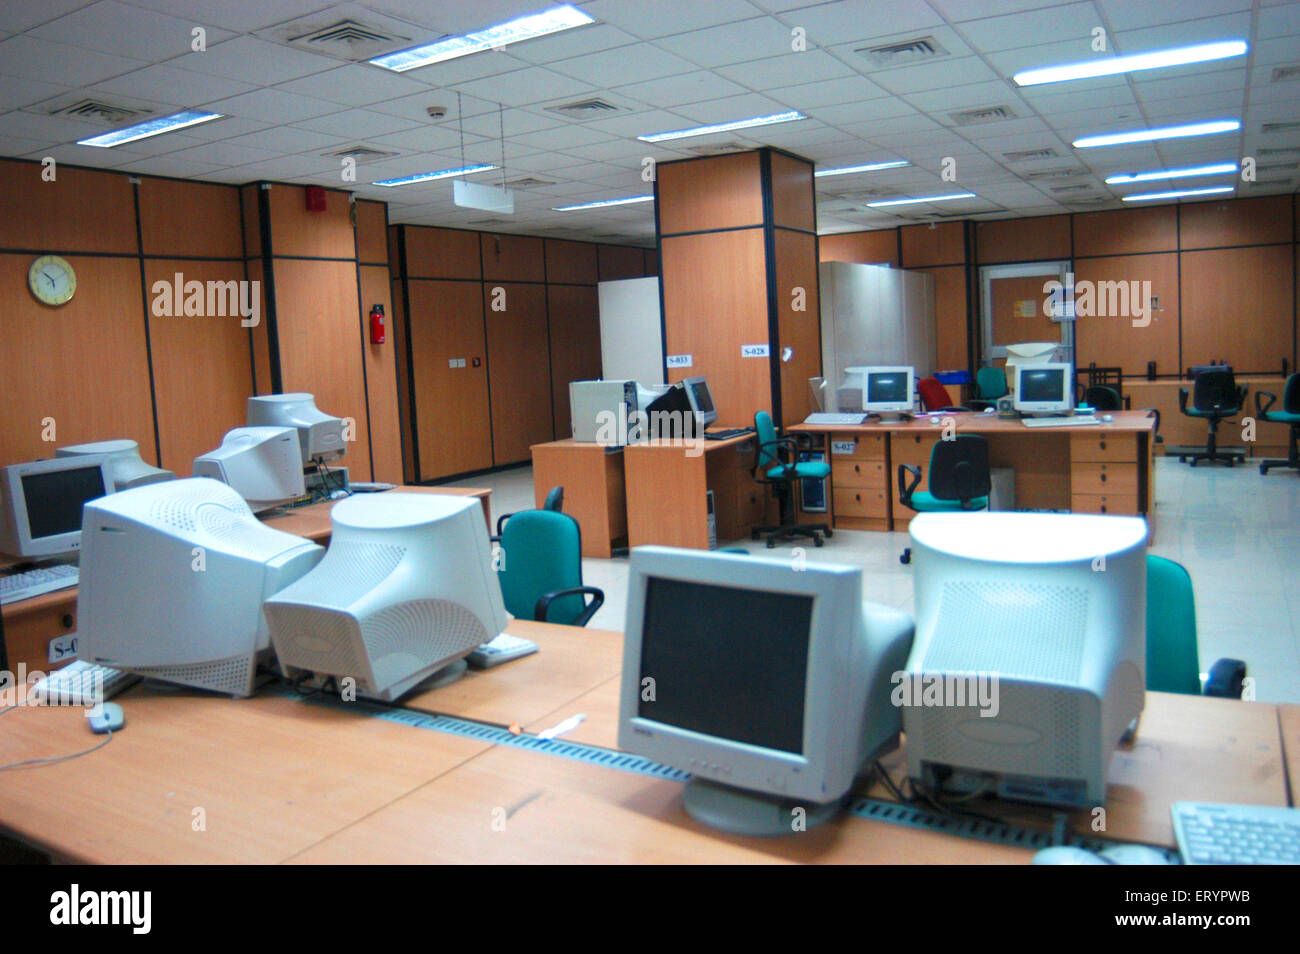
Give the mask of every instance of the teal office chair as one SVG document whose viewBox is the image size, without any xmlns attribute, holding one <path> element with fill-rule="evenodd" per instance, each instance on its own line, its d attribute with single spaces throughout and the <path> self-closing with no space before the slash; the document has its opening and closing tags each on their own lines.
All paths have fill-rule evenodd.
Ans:
<svg viewBox="0 0 1300 954">
<path fill-rule="evenodd" d="M 1221 658 L 1212 667 L 1204 687 L 1201 686 L 1193 585 L 1187 570 L 1178 563 L 1158 556 L 1147 555 L 1146 660 L 1146 689 L 1185 694 L 1240 698 L 1246 671 L 1245 663 L 1235 659 Z"/>
<path fill-rule="evenodd" d="M 976 396 L 965 402 L 974 410 L 982 410 L 996 405 L 997 400 L 1008 393 L 1007 377 L 1004 368 L 995 366 L 987 366 L 979 369 L 976 375 Z"/>
<path fill-rule="evenodd" d="M 988 508 L 991 480 L 987 439 L 977 435 L 958 435 L 954 439 L 938 441 L 933 447 L 929 465 L 929 491 L 916 491 L 922 476 L 921 468 L 901 463 L 898 470 L 899 497 L 902 504 L 918 512 L 946 512 L 983 510 Z M 908 546 L 900 556 L 900 563 L 910 564 L 912 550 Z M 906 483 L 906 476 L 912 474 L 911 484 Z"/>
<path fill-rule="evenodd" d="M 584 627 L 604 602 L 604 592 L 598 588 L 583 585 L 580 528 L 574 517 L 555 511 L 542 509 L 503 515 L 498 522 L 498 535 L 491 539 L 501 547 L 497 570 L 506 610 L 517 618 Z"/>
<path fill-rule="evenodd" d="M 802 445 L 793 436 L 779 437 L 770 414 L 764 410 L 755 413 L 755 428 L 758 444 L 755 460 L 754 476 L 759 482 L 772 485 L 778 498 L 780 521 L 778 525 L 752 528 L 752 540 L 766 534 L 766 547 L 773 548 L 777 540 L 807 537 L 812 539 L 816 548 L 824 545 L 823 535 L 830 538 L 833 534 L 830 525 L 799 523 L 796 518 L 794 504 L 794 487 L 802 480 L 824 480 L 830 475 L 830 466 L 825 462 L 799 461 L 799 454 L 811 445 Z"/>
<path fill-rule="evenodd" d="M 1293 373 L 1285 381 L 1281 411 L 1270 410 L 1276 401 L 1276 396 L 1269 392 L 1255 392 L 1255 399 L 1258 419 L 1278 423 L 1283 423 L 1289 425 L 1289 439 L 1288 458 L 1284 460 L 1274 459 L 1262 461 L 1259 466 L 1260 474 L 1266 474 L 1270 468 L 1278 467 L 1300 470 L 1300 449 L 1297 444 L 1300 433 L 1300 373 Z M 1265 397 L 1268 403 L 1262 402 Z"/>
</svg>

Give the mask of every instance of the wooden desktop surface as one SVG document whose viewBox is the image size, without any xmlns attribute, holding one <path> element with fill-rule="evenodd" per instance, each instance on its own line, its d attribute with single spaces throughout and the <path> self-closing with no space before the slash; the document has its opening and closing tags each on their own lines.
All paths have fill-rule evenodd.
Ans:
<svg viewBox="0 0 1300 954">
<path fill-rule="evenodd" d="M 1154 430 L 1156 420 L 1147 411 L 1112 411 L 1113 421 L 1089 425 L 1072 425 L 1060 427 L 1032 428 L 1017 419 L 1001 419 L 995 414 L 961 412 L 931 416 L 919 415 L 908 421 L 883 422 L 871 421 L 858 425 L 800 423 L 790 426 L 788 430 L 812 433 L 835 433 L 941 431 L 948 426 L 945 421 L 950 419 L 955 423 L 957 432 L 977 434 L 1035 433 L 1060 435 L 1117 432 L 1149 432 Z"/>
</svg>

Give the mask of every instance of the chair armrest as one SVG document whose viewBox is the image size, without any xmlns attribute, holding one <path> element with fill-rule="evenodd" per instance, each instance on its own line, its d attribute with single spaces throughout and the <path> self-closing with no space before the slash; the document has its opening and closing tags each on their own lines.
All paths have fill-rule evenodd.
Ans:
<svg viewBox="0 0 1300 954">
<path fill-rule="evenodd" d="M 910 507 L 911 496 L 922 479 L 922 472 L 920 468 L 913 465 L 900 464 L 898 471 L 898 482 L 899 494 L 901 502 Z M 905 473 L 912 473 L 913 478 L 910 486 L 905 486 Z"/>
<path fill-rule="evenodd" d="M 1124 410 L 1131 410 L 1131 395 L 1125 395 L 1123 398 Z"/>
<path fill-rule="evenodd" d="M 793 437 L 785 436 L 772 441 L 761 443 L 755 455 L 754 464 L 754 473 L 756 474 L 765 467 L 761 462 L 761 457 L 766 449 L 773 448 L 766 451 L 776 460 L 777 464 L 785 468 L 788 476 L 794 474 L 794 464 L 797 460 L 800 449 L 798 443 Z M 779 452 L 780 447 L 787 447 L 793 459 L 789 462 L 781 459 Z"/>
<path fill-rule="evenodd" d="M 494 541 L 498 541 L 503 531 L 504 524 L 509 517 L 513 516 L 513 513 L 507 513 L 499 516 L 496 526 L 496 536 L 491 538 Z"/>
<path fill-rule="evenodd" d="M 568 596 L 585 594 L 592 596 L 592 601 L 586 605 L 583 611 L 571 625 L 580 626 L 585 626 L 592 616 L 604 603 L 604 592 L 599 588 L 587 586 L 580 586 L 543 594 L 535 604 L 534 617 L 537 621 L 546 622 L 550 603 L 557 599 Z"/>
<path fill-rule="evenodd" d="M 1179 388 L 1179 404 L 1180 410 L 1183 414 L 1187 414 L 1187 403 L 1190 395 L 1188 389 L 1184 388 Z"/>
<path fill-rule="evenodd" d="M 1246 664 L 1240 660 L 1223 657 L 1213 664 L 1204 687 L 1203 694 L 1208 696 L 1241 699 L 1243 690 L 1243 684 L 1247 671 Z"/>
<path fill-rule="evenodd" d="M 1264 418 L 1271 408 L 1275 403 L 1277 399 L 1276 395 L 1270 392 L 1262 391 L 1256 391 L 1254 395 L 1257 414 L 1257 418 Z M 1267 403 L 1262 402 L 1262 398 L 1268 398 Z"/>
<path fill-rule="evenodd" d="M 1146 408 L 1149 417 L 1154 417 L 1155 423 L 1153 433 L 1153 443 L 1163 443 L 1163 438 L 1160 434 L 1161 416 L 1159 409 L 1153 408 Z"/>
</svg>

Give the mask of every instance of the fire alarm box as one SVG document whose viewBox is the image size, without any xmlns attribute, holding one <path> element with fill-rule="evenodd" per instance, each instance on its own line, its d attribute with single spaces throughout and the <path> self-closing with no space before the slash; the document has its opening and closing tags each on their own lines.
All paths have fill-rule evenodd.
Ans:
<svg viewBox="0 0 1300 954">
<path fill-rule="evenodd" d="M 370 340 L 372 344 L 384 344 L 386 339 L 384 309 L 382 304 L 374 304 L 369 314 Z"/>
</svg>

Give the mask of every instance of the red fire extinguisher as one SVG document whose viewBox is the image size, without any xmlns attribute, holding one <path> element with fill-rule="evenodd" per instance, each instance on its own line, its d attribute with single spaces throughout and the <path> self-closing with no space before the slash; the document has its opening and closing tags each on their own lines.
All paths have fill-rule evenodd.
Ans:
<svg viewBox="0 0 1300 954">
<path fill-rule="evenodd" d="M 384 309 L 382 304 L 374 304 L 369 314 L 370 334 L 370 340 L 372 344 L 381 344 L 386 342 Z"/>
</svg>

